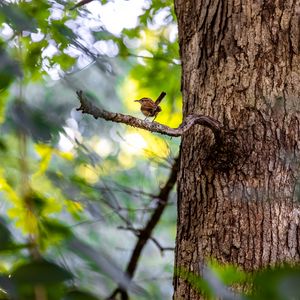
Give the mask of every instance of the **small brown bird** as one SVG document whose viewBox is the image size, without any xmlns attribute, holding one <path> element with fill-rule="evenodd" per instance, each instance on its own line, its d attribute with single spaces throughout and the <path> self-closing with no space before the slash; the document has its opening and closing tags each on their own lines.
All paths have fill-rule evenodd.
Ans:
<svg viewBox="0 0 300 300">
<path fill-rule="evenodd" d="M 159 105 L 163 98 L 165 97 L 166 93 L 164 92 L 162 92 L 159 96 L 155 102 L 150 98 L 145 98 L 147 97 L 142 98 L 139 100 L 134 100 L 135 102 L 139 102 L 141 105 L 141 111 L 146 117 L 145 121 L 148 117 L 154 117 L 153 121 L 155 120 L 158 114 L 158 113 L 162 111 L 161 107 Z"/>
</svg>

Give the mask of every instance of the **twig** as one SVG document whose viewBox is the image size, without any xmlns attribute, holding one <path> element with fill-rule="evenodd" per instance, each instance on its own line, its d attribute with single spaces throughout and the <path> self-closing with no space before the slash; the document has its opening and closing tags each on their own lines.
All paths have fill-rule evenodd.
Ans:
<svg viewBox="0 0 300 300">
<path fill-rule="evenodd" d="M 179 157 L 175 159 L 169 178 L 160 191 L 156 198 L 161 200 L 157 202 L 157 206 L 154 211 L 145 227 L 139 231 L 138 240 L 132 253 L 128 264 L 126 270 L 127 275 L 130 279 L 133 277 L 138 264 L 139 259 L 144 248 L 147 242 L 151 237 L 152 232 L 155 227 L 158 223 L 163 213 L 168 201 L 170 193 L 176 182 L 179 162 Z M 128 292 L 119 286 L 107 299 L 112 300 L 119 294 L 121 295 L 121 299 L 124 300 L 130 299 L 128 297 Z"/>
<path fill-rule="evenodd" d="M 157 239 L 151 236 L 149 239 L 152 241 L 159 250 L 162 256 L 163 256 L 164 251 L 174 251 L 174 247 L 165 247 L 160 244 Z M 139 238 L 140 234 L 141 234 L 141 230 L 133 227 L 127 226 L 126 227 L 122 226 L 118 226 L 117 228 L 123 230 L 127 230 L 133 232 L 135 236 Z"/>
<path fill-rule="evenodd" d="M 155 244 L 160 251 L 161 252 L 161 256 L 163 256 L 164 252 L 167 251 L 173 251 L 176 249 L 173 247 L 165 247 L 160 244 L 158 240 L 153 237 L 151 237 L 152 242 Z"/>
<path fill-rule="evenodd" d="M 100 118 L 118 123 L 123 123 L 135 127 L 150 131 L 159 133 L 165 135 L 172 136 L 176 137 L 181 136 L 186 132 L 193 126 L 197 124 L 202 125 L 211 129 L 215 136 L 216 140 L 218 140 L 220 136 L 220 132 L 222 127 L 221 123 L 213 118 L 208 116 L 195 114 L 187 116 L 180 126 L 177 128 L 171 128 L 165 125 L 156 122 L 152 122 L 144 120 L 139 119 L 132 116 L 123 114 L 110 112 L 103 109 L 101 109 L 93 104 L 84 96 L 82 91 L 77 91 L 76 93 L 80 102 L 80 106 L 77 110 L 83 113 L 89 114 L 96 118 Z"/>
<path fill-rule="evenodd" d="M 90 2 L 94 1 L 92 0 L 83 0 L 81 1 L 72 7 L 71 6 L 70 10 L 74 10 L 74 9 L 82 6 L 89 3 Z"/>
<path fill-rule="evenodd" d="M 174 59 L 169 59 L 164 56 L 148 56 L 138 55 L 131 53 L 129 53 L 126 55 L 138 58 L 147 59 L 159 60 L 172 64 L 179 66 L 182 63 L 176 63 L 172 60 Z M 179 60 L 178 58 L 177 60 Z"/>
</svg>

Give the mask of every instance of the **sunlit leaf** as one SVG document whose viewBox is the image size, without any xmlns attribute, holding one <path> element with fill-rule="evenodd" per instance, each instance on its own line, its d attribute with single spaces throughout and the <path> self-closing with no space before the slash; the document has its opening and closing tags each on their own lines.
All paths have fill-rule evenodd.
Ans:
<svg viewBox="0 0 300 300">
<path fill-rule="evenodd" d="M 76 59 L 64 53 L 61 53 L 56 55 L 50 60 L 54 63 L 58 63 L 62 69 L 63 70 L 67 70 L 72 66 L 73 66 L 76 61 Z"/>
<path fill-rule="evenodd" d="M 65 207 L 67 210 L 74 218 L 78 219 L 80 216 L 80 214 L 79 213 L 83 211 L 84 207 L 80 202 L 73 201 L 71 200 L 67 200 L 69 201 L 65 201 Z"/>
<path fill-rule="evenodd" d="M 33 173 L 33 177 L 37 177 L 43 175 L 46 171 L 47 170 L 52 156 L 53 150 L 53 148 L 46 144 L 44 144 L 38 143 L 40 144 L 35 144 L 35 149 L 38 154 L 39 154 L 41 158 L 37 172 L 34 175 Z"/>
<path fill-rule="evenodd" d="M 26 81 L 31 82 L 35 81 L 40 80 L 45 73 L 43 70 L 42 65 L 43 60 L 42 59 L 42 53 L 45 47 L 46 47 L 48 43 L 45 38 L 38 42 L 33 42 L 30 37 L 26 37 L 21 40 L 23 44 L 26 48 L 27 50 L 23 55 L 23 69 L 25 73 L 26 71 Z"/>
<path fill-rule="evenodd" d="M 22 203 L 18 205 L 11 208 L 7 210 L 7 214 L 11 219 L 15 219 L 16 221 L 16 226 L 22 229 L 23 233 L 38 234 L 38 222 L 37 217 L 34 212 L 26 207 L 22 204 Z"/>
<path fill-rule="evenodd" d="M 16 192 L 14 188 L 8 183 L 4 176 L 5 172 L 3 168 L 0 168 L 0 191 L 3 191 L 5 194 L 8 200 L 15 204 L 19 204 L 22 202 L 20 197 L 19 196 Z"/>
<path fill-rule="evenodd" d="M 56 150 L 55 153 L 56 154 L 66 160 L 69 160 L 70 161 L 74 159 L 74 154 L 71 152 L 67 152 Z"/>
</svg>

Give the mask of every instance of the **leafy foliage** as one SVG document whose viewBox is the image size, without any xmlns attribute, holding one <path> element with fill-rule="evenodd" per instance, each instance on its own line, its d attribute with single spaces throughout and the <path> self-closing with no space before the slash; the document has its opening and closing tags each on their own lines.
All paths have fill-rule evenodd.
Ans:
<svg viewBox="0 0 300 300">
<path fill-rule="evenodd" d="M 202 276 L 187 272 L 184 270 L 177 270 L 178 275 L 189 281 L 193 288 L 199 291 L 199 293 L 203 294 L 209 299 L 225 299 L 230 300 L 245 299 L 254 300 L 271 299 L 281 300 L 288 299 L 298 299 L 300 295 L 299 283 L 300 275 L 300 269 L 296 266 L 290 266 L 288 265 L 269 268 L 252 273 L 247 273 L 240 270 L 237 266 L 229 265 L 222 265 L 212 260 L 208 265 L 201 268 Z M 232 287 L 245 292 L 232 292 Z"/>
<path fill-rule="evenodd" d="M 170 141 L 139 131 L 131 130 L 82 117 L 76 110 L 77 102 L 74 90 L 82 88 L 100 104 L 113 111 L 123 110 L 138 114 L 138 108 L 131 103 L 140 92 L 154 97 L 165 89 L 170 95 L 169 102 L 164 102 L 165 113 L 160 120 L 171 120 L 167 113 L 172 110 L 174 124 L 180 122 L 179 67 L 176 40 L 169 40 L 167 27 L 175 25 L 168 2 L 163 5 L 155 1 L 144 8 L 136 26 L 114 35 L 102 25 L 99 17 L 86 5 L 70 11 L 76 1 L 1 1 L 0 6 L 0 119 L 1 123 L 0 154 L 0 196 L 2 207 L 0 218 L 0 275 L 1 299 L 99 299 L 108 295 L 117 284 L 126 288 L 138 299 L 147 297 L 147 292 L 124 274 L 128 254 L 116 249 L 123 246 L 130 251 L 135 241 L 131 231 L 124 231 L 117 228 L 142 227 L 155 207 L 155 195 L 165 179 L 178 148 L 178 141 Z M 171 206 L 165 217 L 164 226 L 158 235 L 168 237 L 164 243 L 173 242 L 175 221 L 174 206 Z M 147 19 L 151 22 L 164 6 L 170 15 L 168 22 L 162 22 L 157 29 L 148 30 Z M 153 259 L 153 266 L 164 269 L 163 264 L 154 245 L 150 245 L 146 250 Z M 154 37 L 156 42 L 144 44 L 139 42 L 133 47 L 124 41 L 134 38 L 143 41 L 145 33 Z M 158 290 L 158 283 L 154 281 L 149 289 L 153 295 L 164 298 L 171 293 Z M 88 1 L 101 8 L 113 4 L 109 1 Z M 154 57 L 139 60 L 140 51 L 148 51 Z M 140 276 L 152 276 L 151 268 L 141 268 Z M 162 79 L 165 68 L 169 68 L 169 83 Z M 150 85 L 151 79 L 156 73 L 157 77 Z M 172 263 L 172 257 L 168 256 L 168 264 Z M 170 267 L 164 274 L 171 275 Z"/>
</svg>

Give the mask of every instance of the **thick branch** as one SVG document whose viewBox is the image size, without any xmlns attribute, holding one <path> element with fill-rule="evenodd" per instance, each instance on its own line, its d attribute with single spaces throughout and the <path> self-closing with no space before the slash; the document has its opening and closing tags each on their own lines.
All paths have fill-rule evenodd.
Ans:
<svg viewBox="0 0 300 300">
<path fill-rule="evenodd" d="M 129 263 L 126 270 L 127 274 L 131 277 L 133 276 L 136 269 L 137 263 L 143 249 L 146 243 L 151 236 L 153 230 L 159 221 L 162 214 L 165 208 L 171 191 L 176 182 L 177 176 L 178 167 L 178 163 L 179 159 L 177 158 L 175 161 L 171 171 L 171 173 L 165 185 L 160 191 L 157 197 L 158 201 L 157 202 L 157 206 L 148 222 L 143 230 L 140 231 L 139 239 L 134 249 Z"/>
<path fill-rule="evenodd" d="M 159 133 L 165 135 L 177 137 L 182 135 L 186 132 L 193 126 L 197 124 L 202 125 L 211 129 L 218 140 L 220 133 L 222 126 L 220 122 L 208 116 L 202 115 L 196 115 L 196 114 L 187 116 L 180 126 L 177 128 L 171 128 L 165 125 L 155 122 L 151 122 L 144 120 L 139 119 L 131 116 L 118 113 L 109 112 L 96 106 L 86 99 L 86 98 L 81 91 L 76 91 L 77 95 L 81 105 L 77 110 L 81 111 L 84 113 L 92 115 L 95 119 L 100 118 L 118 123 L 123 123 L 135 127 L 150 131 Z"/>
<path fill-rule="evenodd" d="M 159 193 L 156 198 L 158 199 L 157 206 L 154 211 L 145 227 L 141 230 L 139 230 L 139 237 L 132 254 L 126 269 L 126 272 L 129 278 L 133 277 L 135 272 L 143 249 L 147 242 L 151 237 L 152 232 L 155 227 L 158 223 L 163 213 L 168 201 L 170 193 L 176 182 L 179 162 L 179 158 L 177 158 L 174 163 L 172 167 L 171 173 L 165 185 L 161 189 Z M 128 299 L 128 295 L 126 291 L 119 286 L 112 294 L 108 299 L 115 299 L 115 297 L 119 292 L 121 295 L 122 300 Z"/>
</svg>

